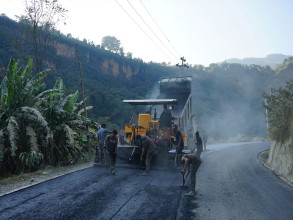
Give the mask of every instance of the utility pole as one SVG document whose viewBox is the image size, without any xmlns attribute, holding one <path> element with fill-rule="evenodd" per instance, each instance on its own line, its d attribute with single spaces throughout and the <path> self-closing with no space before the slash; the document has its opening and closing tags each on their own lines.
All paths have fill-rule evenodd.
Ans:
<svg viewBox="0 0 293 220">
<path fill-rule="evenodd" d="M 180 78 L 182 76 L 183 68 L 186 67 L 184 68 L 189 68 L 188 64 L 184 64 L 185 61 L 186 63 L 186 59 L 183 57 L 180 58 L 181 62 L 181 66 L 179 63 L 175 65 L 180 68 Z"/>
<path fill-rule="evenodd" d="M 80 59 L 78 47 L 76 46 L 77 61 L 78 61 L 80 76 L 80 83 L 82 96 L 84 108 L 85 116 L 87 120 L 87 112 L 85 98 L 84 86 L 83 81 L 83 75 Z M 89 146 L 89 134 L 87 134 L 87 146 Z M 88 125 L 86 122 L 86 131 L 89 132 Z"/>
</svg>

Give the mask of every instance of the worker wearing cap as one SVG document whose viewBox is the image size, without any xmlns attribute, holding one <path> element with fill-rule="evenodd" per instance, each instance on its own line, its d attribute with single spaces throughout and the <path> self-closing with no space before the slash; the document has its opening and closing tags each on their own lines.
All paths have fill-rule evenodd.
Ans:
<svg viewBox="0 0 293 220">
<path fill-rule="evenodd" d="M 113 176 L 115 173 L 115 165 L 117 153 L 117 147 L 118 143 L 117 130 L 113 130 L 111 134 L 106 137 L 105 142 L 105 149 L 107 153 L 108 157 L 110 161 L 110 171 Z"/>
<path fill-rule="evenodd" d="M 142 161 L 145 155 L 145 163 L 146 169 L 143 173 L 143 175 L 148 175 L 149 173 L 151 163 L 152 159 L 155 154 L 157 150 L 157 146 L 155 144 L 148 136 L 144 135 L 137 135 L 136 138 L 137 142 L 139 143 L 142 148 L 142 151 L 140 159 Z"/>
<path fill-rule="evenodd" d="M 201 159 L 195 154 L 193 153 L 189 153 L 191 154 L 187 154 L 181 155 L 181 160 L 183 164 L 184 162 L 184 166 L 181 172 L 184 174 L 184 180 L 188 175 L 190 172 L 190 191 L 184 195 L 189 196 L 195 195 L 196 177 L 196 173 L 201 163 Z M 191 169 L 190 167 L 191 164 Z"/>
</svg>

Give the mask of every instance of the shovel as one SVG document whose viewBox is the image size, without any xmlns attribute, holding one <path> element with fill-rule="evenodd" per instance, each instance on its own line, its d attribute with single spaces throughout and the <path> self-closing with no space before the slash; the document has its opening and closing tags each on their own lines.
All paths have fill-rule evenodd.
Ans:
<svg viewBox="0 0 293 220">
<path fill-rule="evenodd" d="M 136 146 L 134 146 L 133 150 L 130 157 L 129 158 L 130 162 L 132 160 L 134 152 L 135 152 L 136 148 Z"/>
</svg>

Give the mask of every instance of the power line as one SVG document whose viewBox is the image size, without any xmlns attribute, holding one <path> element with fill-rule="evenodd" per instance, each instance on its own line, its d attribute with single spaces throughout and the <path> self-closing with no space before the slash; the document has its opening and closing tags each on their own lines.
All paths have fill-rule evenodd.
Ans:
<svg viewBox="0 0 293 220">
<path fill-rule="evenodd" d="M 149 15 L 158 28 L 161 32 L 162 34 L 168 42 L 172 48 L 177 54 L 178 58 L 180 56 L 178 52 L 171 43 L 168 38 L 163 31 L 162 28 L 161 28 L 153 17 L 143 3 L 142 0 L 140 0 L 141 5 L 142 5 Z"/>
<path fill-rule="evenodd" d="M 115 1 L 121 8 L 130 18 L 140 29 L 154 44 L 157 48 L 171 60 L 172 60 L 169 56 L 169 55 L 164 52 L 152 38 L 146 33 L 143 29 L 135 20 L 126 10 L 118 1 L 119 0 L 115 0 Z"/>
<path fill-rule="evenodd" d="M 174 56 L 174 58 L 178 59 L 177 58 L 176 55 L 174 55 L 164 43 L 152 29 L 146 22 L 142 16 L 140 14 L 129 1 L 129 0 L 126 1 L 129 3 L 129 4 L 140 18 L 149 29 L 153 34 L 160 42 L 169 52 L 170 54 Z"/>
</svg>

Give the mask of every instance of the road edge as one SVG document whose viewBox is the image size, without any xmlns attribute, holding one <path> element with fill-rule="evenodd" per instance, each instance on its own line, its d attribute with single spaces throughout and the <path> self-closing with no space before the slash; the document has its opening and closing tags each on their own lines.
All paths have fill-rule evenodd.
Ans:
<svg viewBox="0 0 293 220">
<path fill-rule="evenodd" d="M 12 193 L 18 191 L 22 190 L 26 188 L 40 184 L 46 181 L 60 177 L 71 173 L 85 169 L 86 169 L 93 166 L 93 162 L 86 162 L 88 163 L 77 164 L 67 168 L 61 171 L 56 171 L 56 168 L 53 168 L 51 172 L 47 172 L 45 171 L 40 175 L 34 175 L 34 173 L 27 173 L 28 177 L 25 178 L 25 180 L 21 180 L 15 183 L 11 183 L 3 185 L 1 185 L 0 196 L 1 197 Z"/>
<path fill-rule="evenodd" d="M 268 150 L 265 150 L 259 153 L 257 157 L 261 164 L 276 175 L 277 177 L 290 186 L 293 187 L 293 182 L 291 182 L 283 176 L 274 171 L 267 163 L 268 156 L 270 149 L 266 149 Z"/>
</svg>

